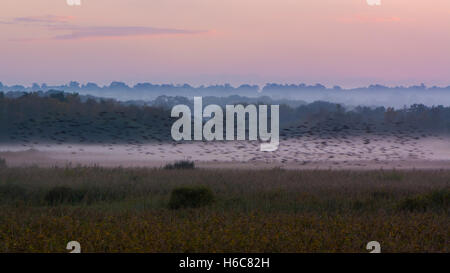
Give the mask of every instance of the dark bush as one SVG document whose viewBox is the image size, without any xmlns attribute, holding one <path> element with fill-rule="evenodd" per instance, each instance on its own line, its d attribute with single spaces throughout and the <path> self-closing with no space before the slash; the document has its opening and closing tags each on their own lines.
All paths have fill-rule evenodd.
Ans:
<svg viewBox="0 0 450 273">
<path fill-rule="evenodd" d="M 44 199 L 47 204 L 53 206 L 61 204 L 73 204 L 80 203 L 84 199 L 86 192 L 82 190 L 78 190 L 72 189 L 68 187 L 54 187 L 46 194 Z"/>
<path fill-rule="evenodd" d="M 6 168 L 7 167 L 6 160 L 2 158 L 0 158 L 0 168 Z"/>
<path fill-rule="evenodd" d="M 185 161 L 178 161 L 173 164 L 168 164 L 163 168 L 166 169 L 170 170 L 175 169 L 194 169 L 195 167 L 195 163 L 191 161 L 183 160 Z"/>
<path fill-rule="evenodd" d="M 172 191 L 169 203 L 169 209 L 192 208 L 197 208 L 209 205 L 214 202 L 214 196 L 212 192 L 209 188 L 205 187 L 183 187 L 181 188 L 177 188 Z"/>
<path fill-rule="evenodd" d="M 397 206 L 400 210 L 404 210 L 412 212 L 416 211 L 423 212 L 429 210 L 446 210 L 449 208 L 450 200 L 450 190 L 437 190 L 428 194 L 420 195 L 406 198 L 400 201 Z"/>
<path fill-rule="evenodd" d="M 27 193 L 26 189 L 21 186 L 17 185 L 9 184 L 5 184 L 7 185 L 0 185 L 0 196 L 1 202 L 3 202 L 7 200 L 25 200 L 27 196 Z"/>
<path fill-rule="evenodd" d="M 427 200 L 422 196 L 417 196 L 415 197 L 409 197 L 404 199 L 399 202 L 398 207 L 401 210 L 413 212 L 416 211 L 422 212 L 426 211 L 428 204 Z"/>
</svg>

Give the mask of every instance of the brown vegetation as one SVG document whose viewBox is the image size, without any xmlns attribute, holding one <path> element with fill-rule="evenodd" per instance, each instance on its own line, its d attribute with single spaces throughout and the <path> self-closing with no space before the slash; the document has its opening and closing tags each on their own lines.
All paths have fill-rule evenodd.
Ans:
<svg viewBox="0 0 450 273">
<path fill-rule="evenodd" d="M 380 241 L 383 252 L 449 252 L 449 213 L 450 171 L 288 171 L 279 169 L 258 171 L 206 170 L 123 169 L 85 168 L 0 168 L 0 252 L 65 252 L 65 244 L 74 239 L 81 243 L 83 252 L 366 252 L 365 245 L 372 240 Z M 170 210 L 168 206 L 172 190 L 181 187 L 196 188 L 201 187 L 212 191 L 214 202 L 205 207 Z"/>
</svg>

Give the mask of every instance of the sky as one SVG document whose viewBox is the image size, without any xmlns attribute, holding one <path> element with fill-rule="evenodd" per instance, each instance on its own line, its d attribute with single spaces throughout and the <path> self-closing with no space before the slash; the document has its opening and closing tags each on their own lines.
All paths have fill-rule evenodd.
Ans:
<svg viewBox="0 0 450 273">
<path fill-rule="evenodd" d="M 381 0 L 381 4 L 369 5 L 367 0 L 81 0 L 81 5 L 68 5 L 67 0 L 2 0 L 0 4 L 0 81 L 4 84 L 29 84 L 34 83 L 62 84 L 72 80 L 105 84 L 118 80 L 132 85 L 138 82 L 206 84 L 263 84 L 268 82 L 337 85 L 348 87 L 362 86 L 375 83 L 390 85 L 407 85 L 420 84 L 450 86 L 450 0 Z"/>
</svg>

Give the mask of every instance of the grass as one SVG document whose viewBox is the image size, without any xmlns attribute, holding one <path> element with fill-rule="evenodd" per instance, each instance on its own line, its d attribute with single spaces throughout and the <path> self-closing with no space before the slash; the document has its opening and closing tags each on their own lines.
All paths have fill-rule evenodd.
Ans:
<svg viewBox="0 0 450 273">
<path fill-rule="evenodd" d="M 365 243 L 374 240 L 379 241 L 384 252 L 449 252 L 450 209 L 449 205 L 450 171 L 289 171 L 280 169 L 256 171 L 248 170 L 210 170 L 196 169 L 186 170 L 103 168 L 4 168 L 0 169 L 0 252 L 65 252 L 65 244 L 73 239 L 79 241 L 86 252 L 366 252 Z"/>
</svg>

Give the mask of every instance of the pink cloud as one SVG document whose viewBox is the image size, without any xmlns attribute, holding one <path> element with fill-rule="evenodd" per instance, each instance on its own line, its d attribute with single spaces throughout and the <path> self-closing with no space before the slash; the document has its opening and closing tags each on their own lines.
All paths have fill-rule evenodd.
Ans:
<svg viewBox="0 0 450 273">
<path fill-rule="evenodd" d="M 179 29 L 163 28 L 146 27 L 136 26 L 126 26 L 122 27 L 106 26 L 59 26 L 57 27 L 52 27 L 53 30 L 62 30 L 71 32 L 66 34 L 57 35 L 51 38 L 57 40 L 93 39 L 112 38 L 142 36 L 171 35 L 181 35 L 196 34 L 205 33 L 208 31 Z"/>
<path fill-rule="evenodd" d="M 173 35 L 189 35 L 207 33 L 209 31 L 201 30 L 193 30 L 169 28 L 161 28 L 141 26 L 82 26 L 70 23 L 75 18 L 71 16 L 65 16 L 47 15 L 45 16 L 40 16 L 18 17 L 12 19 L 8 21 L 0 21 L 1 24 L 13 24 L 29 26 L 30 25 L 47 28 L 51 31 L 60 33 L 65 32 L 64 34 L 60 34 L 47 38 L 28 38 L 14 39 L 14 41 L 23 41 L 27 42 L 47 40 L 68 40 L 91 39 L 118 38 L 126 38 L 140 36 Z"/>
<path fill-rule="evenodd" d="M 72 16 L 63 16 L 47 15 L 45 16 L 35 16 L 21 17 L 17 17 L 12 20 L 12 23 L 62 23 L 67 23 L 75 18 Z"/>
</svg>

